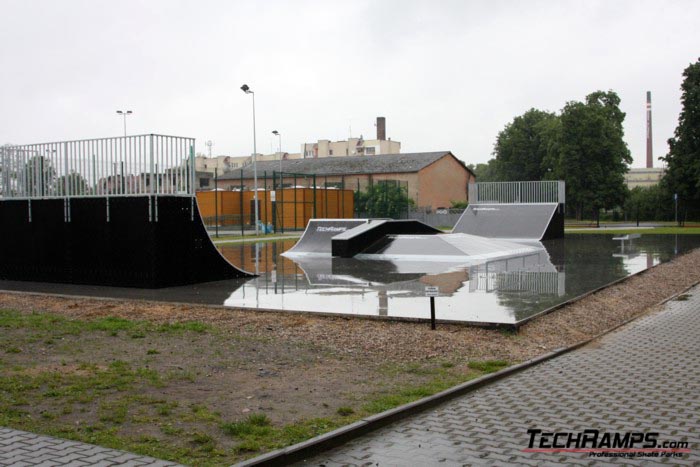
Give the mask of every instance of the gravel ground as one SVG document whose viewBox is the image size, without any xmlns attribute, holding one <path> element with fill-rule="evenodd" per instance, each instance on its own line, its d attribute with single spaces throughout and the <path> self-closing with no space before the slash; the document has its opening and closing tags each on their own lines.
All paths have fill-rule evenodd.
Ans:
<svg viewBox="0 0 700 467">
<path fill-rule="evenodd" d="M 438 358 L 501 359 L 511 362 L 523 361 L 553 350 L 578 343 L 628 320 L 671 296 L 700 281 L 700 250 L 696 250 L 630 278 L 528 323 L 516 334 L 456 325 L 440 325 L 438 331 L 430 331 L 425 324 L 331 317 L 197 306 L 173 305 L 153 302 L 54 297 L 21 293 L 0 293 L 0 307 L 24 311 L 40 310 L 82 319 L 107 316 L 163 322 L 194 320 L 210 323 L 243 337 L 269 337 L 267 345 L 309 343 L 322 346 L 336 355 L 356 357 L 358 363 L 388 361 L 407 362 Z"/>
</svg>

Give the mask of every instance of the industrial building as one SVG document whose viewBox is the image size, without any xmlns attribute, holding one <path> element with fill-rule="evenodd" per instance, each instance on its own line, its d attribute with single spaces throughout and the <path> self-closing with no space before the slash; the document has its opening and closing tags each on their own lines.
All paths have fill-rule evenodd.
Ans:
<svg viewBox="0 0 700 467">
<path fill-rule="evenodd" d="M 306 186 L 328 187 L 358 191 L 364 191 L 373 184 L 394 182 L 407 187 L 408 196 L 415 202 L 416 207 L 434 209 L 450 207 L 453 202 L 467 202 L 467 188 L 469 183 L 475 183 L 476 177 L 472 171 L 449 151 L 431 152 L 318 158 L 261 162 L 257 163 L 258 187 L 270 190 L 280 186 L 280 170 L 285 174 L 281 182 L 283 187 Z M 253 190 L 253 166 L 247 166 L 238 170 L 232 170 L 218 177 L 217 188 L 225 190 Z"/>
</svg>

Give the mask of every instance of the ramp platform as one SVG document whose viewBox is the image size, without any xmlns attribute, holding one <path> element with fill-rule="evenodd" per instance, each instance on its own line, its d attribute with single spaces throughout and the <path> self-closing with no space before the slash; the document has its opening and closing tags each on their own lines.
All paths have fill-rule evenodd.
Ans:
<svg viewBox="0 0 700 467">
<path fill-rule="evenodd" d="M 453 233 L 462 233 L 484 237 L 493 238 L 528 240 L 533 240 L 537 241 L 564 237 L 564 211 L 563 204 L 553 203 L 521 203 L 507 204 L 503 203 L 485 204 L 470 204 L 464 212 L 453 229 Z"/>
<path fill-rule="evenodd" d="M 286 256 L 307 255 L 330 255 L 332 250 L 331 243 L 331 239 L 335 236 L 362 225 L 368 224 L 371 221 L 367 219 L 310 219 L 304 232 L 297 243 L 283 254 Z"/>
<path fill-rule="evenodd" d="M 336 257 L 348 258 L 352 257 L 378 242 L 382 242 L 389 235 L 401 234 L 422 235 L 434 235 L 443 232 L 428 225 L 416 220 L 374 220 L 337 235 L 332 238 L 332 255 Z"/>
</svg>

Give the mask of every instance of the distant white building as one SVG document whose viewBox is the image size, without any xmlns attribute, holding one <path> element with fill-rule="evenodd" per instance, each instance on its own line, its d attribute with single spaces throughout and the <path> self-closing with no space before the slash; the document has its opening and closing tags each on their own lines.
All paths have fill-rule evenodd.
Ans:
<svg viewBox="0 0 700 467">
<path fill-rule="evenodd" d="M 377 129 L 377 135 L 376 139 L 365 140 L 362 136 L 334 142 L 329 140 L 322 139 L 314 143 L 303 143 L 301 149 L 302 158 L 342 157 L 347 156 L 370 156 L 382 154 L 400 154 L 401 143 L 390 139 L 386 139 L 386 119 L 383 117 L 377 117 L 376 127 Z"/>
<path fill-rule="evenodd" d="M 378 135 L 376 139 L 365 140 L 362 136 L 341 141 L 319 140 L 315 143 L 304 143 L 300 153 L 276 152 L 272 154 L 256 154 L 256 160 L 260 162 L 314 158 L 354 156 L 369 156 L 389 154 L 400 154 L 401 142 L 386 139 L 386 118 L 377 116 L 376 126 Z M 207 157 L 199 153 L 195 158 L 195 168 L 197 172 L 207 172 L 213 174 L 215 169 L 221 174 L 242 168 L 252 164 L 252 156 L 225 156 Z"/>
<path fill-rule="evenodd" d="M 665 168 L 630 168 L 628 172 L 625 175 L 625 182 L 628 188 L 632 189 L 636 187 L 642 187 L 644 188 L 653 186 L 658 184 L 663 176 L 665 171 Z"/>
</svg>

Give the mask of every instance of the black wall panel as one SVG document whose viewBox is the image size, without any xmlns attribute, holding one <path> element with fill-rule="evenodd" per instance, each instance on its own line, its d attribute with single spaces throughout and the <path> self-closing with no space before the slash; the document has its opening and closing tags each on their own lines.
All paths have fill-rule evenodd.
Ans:
<svg viewBox="0 0 700 467">
<path fill-rule="evenodd" d="M 93 198 L 70 198 L 68 206 L 64 199 L 31 200 L 0 200 L 0 279 L 154 288 L 250 276 L 249 274 L 234 267 L 222 256 L 211 242 L 202 222 L 196 203 L 191 197 L 161 196 L 157 197 L 137 196 L 131 197 Z"/>
</svg>

